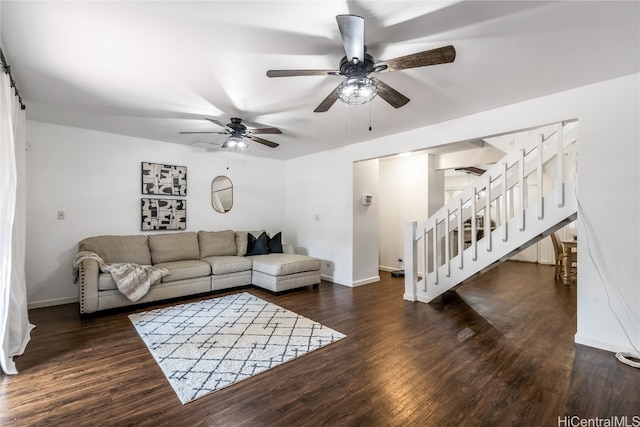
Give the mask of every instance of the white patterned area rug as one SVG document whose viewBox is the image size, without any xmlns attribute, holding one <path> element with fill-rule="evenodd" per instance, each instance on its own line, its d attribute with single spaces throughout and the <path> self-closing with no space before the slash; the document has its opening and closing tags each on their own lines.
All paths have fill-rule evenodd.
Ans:
<svg viewBox="0 0 640 427">
<path fill-rule="evenodd" d="M 316 322 L 245 292 L 227 296 L 153 310 L 129 315 L 130 319 L 164 373 L 183 404 L 190 402 L 204 395 L 235 383 L 341 339 L 346 336 Z"/>
</svg>

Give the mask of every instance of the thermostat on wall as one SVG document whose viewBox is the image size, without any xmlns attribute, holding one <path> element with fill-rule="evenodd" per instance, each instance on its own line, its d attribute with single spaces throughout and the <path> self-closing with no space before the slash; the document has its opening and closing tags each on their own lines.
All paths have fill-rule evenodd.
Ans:
<svg viewBox="0 0 640 427">
<path fill-rule="evenodd" d="M 362 198 L 362 204 L 365 206 L 371 205 L 372 201 L 372 195 L 363 195 Z"/>
</svg>

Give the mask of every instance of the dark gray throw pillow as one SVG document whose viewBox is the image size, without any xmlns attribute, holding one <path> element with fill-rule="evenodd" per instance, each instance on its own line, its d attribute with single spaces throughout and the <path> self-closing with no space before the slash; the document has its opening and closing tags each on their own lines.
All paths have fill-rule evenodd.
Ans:
<svg viewBox="0 0 640 427">
<path fill-rule="evenodd" d="M 281 232 L 278 232 L 278 233 L 268 240 L 268 249 L 270 253 L 283 253 L 283 249 L 281 241 Z"/>
<path fill-rule="evenodd" d="M 247 256 L 254 255 L 261 255 L 269 253 L 268 242 L 268 237 L 265 231 L 256 238 L 250 233 L 248 233 Z"/>
</svg>

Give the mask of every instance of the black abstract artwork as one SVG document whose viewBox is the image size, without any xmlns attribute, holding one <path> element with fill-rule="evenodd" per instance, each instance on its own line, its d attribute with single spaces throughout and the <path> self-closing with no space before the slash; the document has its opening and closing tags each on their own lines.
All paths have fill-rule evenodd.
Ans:
<svg viewBox="0 0 640 427">
<path fill-rule="evenodd" d="M 186 200 L 174 199 L 141 198 L 141 228 L 143 231 L 152 230 L 186 230 Z"/>
<path fill-rule="evenodd" d="M 146 162 L 142 162 L 142 194 L 158 195 L 165 196 L 186 196 L 187 192 L 187 170 L 186 166 L 180 166 L 166 165 Z"/>
</svg>

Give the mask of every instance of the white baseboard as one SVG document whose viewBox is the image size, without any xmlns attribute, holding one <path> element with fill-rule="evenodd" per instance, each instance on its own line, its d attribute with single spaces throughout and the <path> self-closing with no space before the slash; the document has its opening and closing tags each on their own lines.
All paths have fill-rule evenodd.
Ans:
<svg viewBox="0 0 640 427">
<path fill-rule="evenodd" d="M 391 267 L 385 266 L 379 266 L 379 270 L 387 272 L 391 272 L 401 270 L 398 268 Z"/>
<path fill-rule="evenodd" d="M 325 275 L 321 275 L 322 280 L 328 281 L 337 284 L 344 286 L 351 287 L 356 287 L 380 281 L 380 276 L 374 276 L 369 278 L 363 279 L 353 282 L 348 282 L 333 278 L 335 277 Z"/>
<path fill-rule="evenodd" d="M 576 333 L 574 337 L 574 343 L 580 344 L 608 351 L 615 353 L 622 352 L 634 354 L 636 352 L 631 345 L 627 346 L 621 346 L 621 345 L 599 340 Z"/>
<path fill-rule="evenodd" d="M 344 282 L 338 279 L 336 279 L 332 276 L 321 274 L 321 279 L 332 283 L 350 287 L 351 285 L 350 283 Z"/>
<path fill-rule="evenodd" d="M 359 280 L 352 283 L 352 287 L 355 287 L 364 285 L 372 283 L 379 282 L 380 281 L 380 277 L 379 275 L 368 278 Z"/>
<path fill-rule="evenodd" d="M 47 307 L 67 304 L 79 302 L 79 297 L 65 297 L 67 298 L 62 298 L 46 300 L 31 302 L 28 303 L 28 309 L 34 309 Z"/>
</svg>

